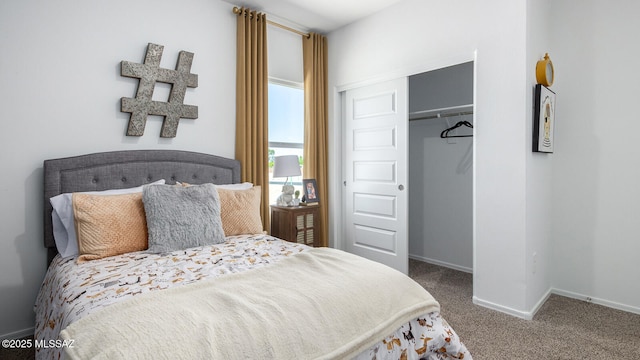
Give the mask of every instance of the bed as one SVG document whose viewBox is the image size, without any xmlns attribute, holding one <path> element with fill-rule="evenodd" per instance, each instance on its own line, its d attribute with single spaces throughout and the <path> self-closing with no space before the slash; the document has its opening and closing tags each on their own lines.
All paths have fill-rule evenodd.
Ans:
<svg viewBox="0 0 640 360">
<path fill-rule="evenodd" d="M 240 182 L 240 164 L 235 160 L 208 154 L 169 150 L 132 150 L 90 154 L 44 161 L 44 243 L 48 251 L 49 266 L 36 301 L 35 345 L 37 359 L 227 358 L 322 359 L 471 359 L 471 355 L 450 325 L 440 316 L 438 302 L 412 279 L 383 265 L 335 249 L 311 247 L 278 239 L 263 232 L 259 224 L 259 187 Z"/>
</svg>

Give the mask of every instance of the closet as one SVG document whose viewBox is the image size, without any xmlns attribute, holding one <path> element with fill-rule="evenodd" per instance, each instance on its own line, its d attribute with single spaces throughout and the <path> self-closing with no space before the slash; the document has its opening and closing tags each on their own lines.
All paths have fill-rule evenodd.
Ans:
<svg viewBox="0 0 640 360">
<path fill-rule="evenodd" d="M 408 173 L 409 177 L 408 212 L 408 249 L 410 258 L 432 263 L 472 273 L 473 244 L 472 235 L 473 130 L 473 62 L 468 62 L 408 77 L 409 126 L 408 131 Z"/>
</svg>

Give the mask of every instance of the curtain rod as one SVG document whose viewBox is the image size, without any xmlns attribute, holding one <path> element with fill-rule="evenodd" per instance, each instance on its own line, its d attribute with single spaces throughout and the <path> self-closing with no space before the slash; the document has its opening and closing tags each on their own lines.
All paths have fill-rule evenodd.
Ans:
<svg viewBox="0 0 640 360">
<path fill-rule="evenodd" d="M 272 21 L 267 19 L 267 23 L 283 29 L 297 34 L 308 38 L 311 37 L 309 33 L 302 32 L 284 25 Z M 233 13 L 237 15 L 241 15 L 241 8 L 237 7 L 233 7 Z"/>
</svg>

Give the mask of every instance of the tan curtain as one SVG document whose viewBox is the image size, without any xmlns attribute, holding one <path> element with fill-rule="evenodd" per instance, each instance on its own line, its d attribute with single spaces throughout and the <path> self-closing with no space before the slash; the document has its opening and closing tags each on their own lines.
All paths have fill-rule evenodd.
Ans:
<svg viewBox="0 0 640 360">
<path fill-rule="evenodd" d="M 268 175 L 268 84 L 266 15 L 247 9 L 241 8 L 238 15 L 237 26 L 236 124 L 235 156 L 241 163 L 242 181 L 251 182 L 262 187 L 261 215 L 264 229 L 270 231 L 268 190 L 269 186 Z"/>
<path fill-rule="evenodd" d="M 311 32 L 308 37 L 303 37 L 304 85 L 305 107 L 304 142 L 303 159 L 304 157 L 303 177 L 316 179 L 320 207 L 319 226 L 318 236 L 323 247 L 328 245 L 328 151 L 327 147 L 328 121 L 328 109 L 327 98 L 328 94 L 327 75 L 327 42 L 325 37 Z"/>
</svg>

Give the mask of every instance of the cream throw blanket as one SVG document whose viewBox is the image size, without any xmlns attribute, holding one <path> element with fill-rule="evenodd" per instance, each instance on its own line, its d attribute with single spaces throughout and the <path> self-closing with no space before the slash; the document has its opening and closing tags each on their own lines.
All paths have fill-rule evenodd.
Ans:
<svg viewBox="0 0 640 360">
<path fill-rule="evenodd" d="M 308 251 L 285 258 L 275 264 L 202 282 L 139 295 L 129 300 L 111 305 L 72 324 L 60 333 L 61 339 L 75 339 L 73 348 L 65 349 L 71 359 L 276 359 L 340 359 L 353 357 L 391 334 L 404 323 L 423 314 L 439 310 L 439 305 L 429 293 L 408 277 L 384 265 L 344 252 L 329 248 L 315 248 Z"/>
</svg>

